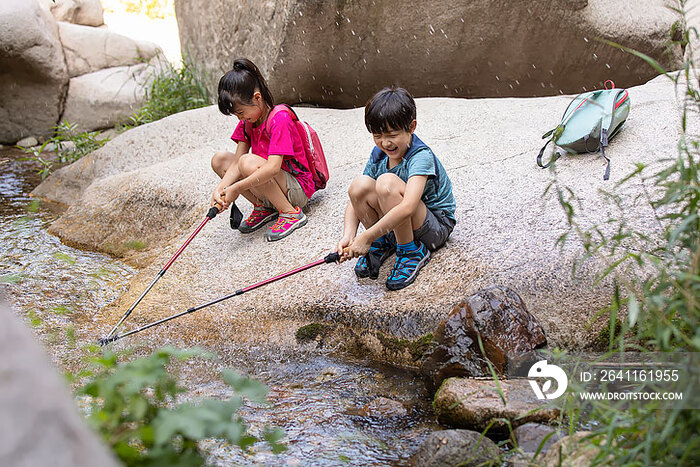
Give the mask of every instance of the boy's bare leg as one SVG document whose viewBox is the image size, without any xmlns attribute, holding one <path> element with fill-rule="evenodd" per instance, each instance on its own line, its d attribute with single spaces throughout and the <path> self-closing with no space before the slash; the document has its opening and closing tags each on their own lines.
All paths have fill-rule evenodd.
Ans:
<svg viewBox="0 0 700 467">
<path fill-rule="evenodd" d="M 234 153 L 227 151 L 217 151 L 212 158 L 211 162 L 211 166 L 215 173 L 222 179 L 226 173 L 231 166 L 231 165 L 235 163 L 237 173 L 235 180 L 239 180 L 242 178 L 240 172 L 238 169 L 238 161 Z M 259 205 L 263 202 L 255 195 L 251 191 L 247 190 L 241 194 L 254 205 Z"/>
<path fill-rule="evenodd" d="M 376 193 L 381 211 L 385 213 L 403 201 L 406 187 L 406 183 L 397 176 L 390 173 L 385 173 L 378 177 L 376 184 Z M 409 219 L 394 228 L 397 244 L 405 244 L 414 240 L 413 231 L 419 229 L 425 220 L 427 208 L 421 200 Z"/>
<path fill-rule="evenodd" d="M 348 194 L 355 213 L 357 217 L 366 229 L 374 225 L 383 214 L 380 208 L 376 190 L 376 181 L 367 175 L 363 175 L 353 180 L 348 190 Z"/>
<path fill-rule="evenodd" d="M 295 212 L 295 208 L 289 201 L 287 197 L 288 191 L 285 172 L 281 171 L 272 178 L 272 179 L 249 190 L 252 196 L 260 200 L 267 198 L 274 207 L 280 212 L 290 213 Z M 238 167 L 242 177 L 248 177 L 261 167 L 266 161 L 262 157 L 252 154 L 245 154 L 239 159 Z M 261 200 L 255 204 L 262 204 Z"/>
</svg>

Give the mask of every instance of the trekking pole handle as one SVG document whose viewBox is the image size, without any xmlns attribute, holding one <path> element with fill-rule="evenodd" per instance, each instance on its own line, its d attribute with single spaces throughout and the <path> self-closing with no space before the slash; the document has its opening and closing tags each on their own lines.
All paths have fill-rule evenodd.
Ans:
<svg viewBox="0 0 700 467">
<path fill-rule="evenodd" d="M 328 264 L 336 262 L 339 262 L 340 257 L 339 253 L 335 252 L 333 252 L 324 257 L 324 261 L 327 265 Z"/>
<path fill-rule="evenodd" d="M 217 214 L 221 212 L 222 208 L 221 204 L 215 203 L 215 205 L 210 208 L 206 216 L 206 218 L 207 216 L 210 220 L 215 218 Z"/>
</svg>

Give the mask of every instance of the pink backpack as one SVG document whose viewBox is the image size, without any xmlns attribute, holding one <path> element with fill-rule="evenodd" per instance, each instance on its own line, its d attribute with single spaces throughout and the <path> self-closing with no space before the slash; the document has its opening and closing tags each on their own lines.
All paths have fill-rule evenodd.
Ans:
<svg viewBox="0 0 700 467">
<path fill-rule="evenodd" d="M 307 165 L 311 171 L 316 191 L 325 188 L 329 178 L 329 171 L 324 152 L 317 134 L 315 130 L 306 122 L 300 121 L 293 109 L 285 104 L 281 104 L 275 106 L 270 112 L 266 120 L 265 127 L 265 131 L 269 134 L 269 130 L 267 126 L 274 116 L 281 111 L 287 111 L 293 120 L 304 145 L 304 150 L 307 161 Z M 252 134 L 252 123 L 246 122 L 244 128 L 246 134 Z"/>
</svg>

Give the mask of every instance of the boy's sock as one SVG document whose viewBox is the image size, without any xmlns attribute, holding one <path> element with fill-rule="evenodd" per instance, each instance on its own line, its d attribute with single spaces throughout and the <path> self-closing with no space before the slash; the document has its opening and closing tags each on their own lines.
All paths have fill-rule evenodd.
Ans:
<svg viewBox="0 0 700 467">
<path fill-rule="evenodd" d="M 370 246 L 370 250 L 376 250 L 381 249 L 388 245 L 389 241 L 386 236 L 387 235 L 383 235 L 374 240 Z"/>
<path fill-rule="evenodd" d="M 413 241 L 403 244 L 398 244 L 397 242 L 397 249 L 398 251 L 403 253 L 408 252 L 415 251 L 419 249 L 419 245 L 414 241 Z"/>
</svg>

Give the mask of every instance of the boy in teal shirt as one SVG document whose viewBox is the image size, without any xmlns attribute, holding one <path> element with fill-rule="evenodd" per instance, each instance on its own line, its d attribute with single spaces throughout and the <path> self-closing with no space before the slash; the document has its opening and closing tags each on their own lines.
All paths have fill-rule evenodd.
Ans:
<svg viewBox="0 0 700 467">
<path fill-rule="evenodd" d="M 443 246 L 456 224 L 455 213 L 456 205 L 450 180 L 443 166 L 431 150 L 414 133 L 416 126 L 416 107 L 413 97 L 405 89 L 392 87 L 381 90 L 365 106 L 365 125 L 372 134 L 376 145 L 362 175 L 353 180 L 348 191 L 350 199 L 345 211 L 343 237 L 337 242 L 337 250 L 342 256 L 342 260 L 359 257 L 354 271 L 358 277 L 377 278 L 381 264 L 396 251 L 396 262 L 385 284 L 389 290 L 399 290 L 411 284 L 420 270 L 430 260 L 430 252 Z M 357 236 L 357 231 L 360 221 L 366 230 Z"/>
</svg>

